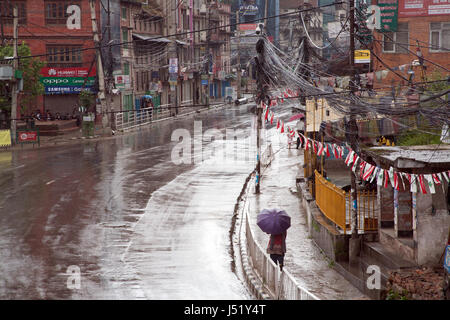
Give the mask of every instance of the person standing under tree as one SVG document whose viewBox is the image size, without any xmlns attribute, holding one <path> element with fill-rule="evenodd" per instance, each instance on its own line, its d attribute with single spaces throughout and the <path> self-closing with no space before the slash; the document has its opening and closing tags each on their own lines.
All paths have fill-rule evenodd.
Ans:
<svg viewBox="0 0 450 320">
<path fill-rule="evenodd" d="M 287 232 L 285 231 L 284 233 L 276 235 L 270 235 L 270 237 L 267 249 L 267 253 L 270 254 L 270 257 L 274 262 L 276 264 L 278 263 L 281 271 L 283 270 L 284 260 L 284 256 L 286 252 L 286 240 Z"/>
</svg>

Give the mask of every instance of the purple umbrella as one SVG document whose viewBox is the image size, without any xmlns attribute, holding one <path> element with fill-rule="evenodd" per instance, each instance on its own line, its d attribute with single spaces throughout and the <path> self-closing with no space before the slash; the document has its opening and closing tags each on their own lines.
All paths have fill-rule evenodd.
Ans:
<svg viewBox="0 0 450 320">
<path fill-rule="evenodd" d="M 277 209 L 264 209 L 257 215 L 257 224 L 261 229 L 263 231 L 269 234 L 274 234 L 272 235 L 280 234 L 286 231 L 290 227 L 291 223 L 291 219 L 289 215 L 283 210 Z"/>
</svg>

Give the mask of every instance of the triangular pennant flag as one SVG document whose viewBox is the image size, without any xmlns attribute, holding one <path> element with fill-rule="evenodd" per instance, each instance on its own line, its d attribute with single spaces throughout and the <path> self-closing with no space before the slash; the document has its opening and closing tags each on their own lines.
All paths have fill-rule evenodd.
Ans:
<svg viewBox="0 0 450 320">
<path fill-rule="evenodd" d="M 277 129 L 281 128 L 280 127 L 280 121 L 278 118 L 277 123 Z"/>
<path fill-rule="evenodd" d="M 274 113 L 272 112 L 271 114 L 270 123 L 272 126 L 274 118 Z"/>
<path fill-rule="evenodd" d="M 284 123 L 282 123 L 281 128 L 281 133 L 284 133 L 285 129 L 284 131 Z"/>
<path fill-rule="evenodd" d="M 417 193 L 417 181 L 416 183 L 417 178 L 416 175 L 412 174 L 413 175 L 408 174 L 407 173 L 410 184 L 410 191 L 414 193 Z"/>
<path fill-rule="evenodd" d="M 440 179 L 439 179 L 437 174 L 432 174 L 433 180 L 436 185 L 442 184 L 441 183 Z"/>
<path fill-rule="evenodd" d="M 378 167 L 377 166 L 374 170 L 373 174 L 371 178 L 370 182 L 371 184 L 378 175 L 380 168 Z"/>
<path fill-rule="evenodd" d="M 325 146 L 326 156 L 329 157 L 330 157 L 330 153 L 329 148 L 327 143 Z"/>
<path fill-rule="evenodd" d="M 305 149 L 306 152 L 309 148 L 309 138 L 306 138 Z"/>
<path fill-rule="evenodd" d="M 264 118 L 267 123 L 268 120 L 269 112 L 269 108 L 266 108 L 265 113 L 265 118 Z"/>
<path fill-rule="evenodd" d="M 442 176 L 446 179 L 447 182 L 450 182 L 449 178 L 446 173 L 447 172 L 442 172 Z"/>
<path fill-rule="evenodd" d="M 353 151 L 352 151 L 350 152 L 349 152 L 346 158 L 345 163 L 348 167 L 350 163 L 350 159 L 354 160 L 353 159 Z"/>
<path fill-rule="evenodd" d="M 386 169 L 382 169 L 384 170 L 384 182 L 383 184 L 384 188 L 387 188 L 389 184 L 389 174 L 387 170 Z"/>
<path fill-rule="evenodd" d="M 433 180 L 433 178 L 431 174 L 428 174 L 424 175 L 424 176 L 427 181 L 428 186 L 431 194 L 435 194 L 436 193 L 435 186 Z"/>
<path fill-rule="evenodd" d="M 393 168 L 394 167 L 390 167 L 388 173 L 389 171 L 389 179 L 393 188 L 395 189 L 394 173 Z"/>
<path fill-rule="evenodd" d="M 375 170 L 375 166 L 374 166 L 370 164 L 368 164 L 366 170 L 363 175 L 363 177 L 364 181 L 368 181 L 369 179 L 372 175 Z"/>
<path fill-rule="evenodd" d="M 324 149 L 323 145 L 321 144 L 323 143 L 318 142 L 318 151 L 317 155 L 320 156 L 322 156 Z"/>
<path fill-rule="evenodd" d="M 393 175 L 394 179 L 393 177 L 394 183 L 394 189 L 399 190 L 399 180 L 397 172 L 393 172 Z"/>
<path fill-rule="evenodd" d="M 383 184 L 383 180 L 384 170 L 380 168 L 379 171 L 377 178 L 377 184 L 378 186 L 382 186 Z"/>
<path fill-rule="evenodd" d="M 357 156 L 356 152 L 354 156 L 356 157 L 356 158 L 354 162 L 353 163 L 352 170 L 354 174 L 356 174 L 356 170 L 357 164 L 360 158 L 361 157 Z"/>
<path fill-rule="evenodd" d="M 403 188 L 402 190 L 406 191 L 404 190 L 406 190 L 405 185 L 403 178 L 404 173 L 403 175 L 403 173 L 399 173 L 399 176 L 401 180 Z"/>
<path fill-rule="evenodd" d="M 427 194 L 425 184 L 423 175 L 418 175 L 420 189 L 423 194 Z"/>
<path fill-rule="evenodd" d="M 339 154 L 337 146 L 334 144 L 333 143 L 332 148 L 333 154 L 336 159 L 340 158 L 339 157 Z"/>
</svg>

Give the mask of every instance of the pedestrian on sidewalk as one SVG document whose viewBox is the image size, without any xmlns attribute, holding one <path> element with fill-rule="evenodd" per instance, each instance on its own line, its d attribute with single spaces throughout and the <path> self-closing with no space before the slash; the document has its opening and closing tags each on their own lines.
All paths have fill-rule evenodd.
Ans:
<svg viewBox="0 0 450 320">
<path fill-rule="evenodd" d="M 304 144 L 305 142 L 303 136 L 302 138 L 302 134 L 304 136 L 305 125 L 304 122 L 304 118 L 303 118 L 299 120 L 296 125 L 296 129 L 298 134 L 297 141 L 297 149 L 299 149 L 300 143 L 301 141 L 301 147 L 303 150 Z"/>
<path fill-rule="evenodd" d="M 285 240 L 287 235 L 287 231 L 283 232 L 283 233 L 275 235 L 270 235 L 270 237 L 267 249 L 267 253 L 270 254 L 270 257 L 274 263 L 279 265 L 281 271 L 283 270 L 284 260 L 284 256 L 286 252 L 286 242 Z"/>
</svg>

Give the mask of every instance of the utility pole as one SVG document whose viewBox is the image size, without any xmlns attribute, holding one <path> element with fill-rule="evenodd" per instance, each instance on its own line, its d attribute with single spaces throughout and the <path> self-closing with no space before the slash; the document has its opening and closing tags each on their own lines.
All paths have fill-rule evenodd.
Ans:
<svg viewBox="0 0 450 320">
<path fill-rule="evenodd" d="M 15 145 L 16 141 L 17 117 L 17 98 L 18 92 L 17 94 L 18 85 L 17 80 L 15 77 L 15 73 L 18 68 L 18 9 L 16 5 L 14 5 L 13 10 L 13 78 L 11 82 L 11 93 L 12 97 L 11 102 L 11 131 L 12 145 Z"/>
<path fill-rule="evenodd" d="M 264 39 L 266 28 L 264 26 L 264 30 L 261 30 L 261 37 L 258 41 L 256 45 L 256 51 L 258 55 L 257 60 L 257 97 L 256 101 L 257 109 L 257 155 L 256 176 L 256 180 L 255 193 L 258 194 L 260 193 L 261 165 L 261 140 L 262 118 L 262 112 L 263 110 L 262 105 L 265 100 L 267 105 L 269 105 L 267 98 L 267 82 L 265 70 L 265 56 L 264 49 L 265 51 Z M 267 16 L 268 10 L 267 5 L 268 1 L 266 0 L 265 13 L 265 26 L 267 26 Z"/>
<path fill-rule="evenodd" d="M 352 232 L 351 239 L 349 239 L 349 262 L 351 263 L 355 262 L 360 251 L 360 241 L 358 235 L 357 206 L 358 208 L 357 197 L 356 175 L 351 171 L 351 195 L 352 203 L 351 207 L 352 225 Z M 354 61 L 355 43 L 355 7 L 354 0 L 349 0 L 350 28 L 350 68 L 352 76 L 350 83 L 351 96 L 356 92 L 355 83 L 355 65 Z M 357 138 L 356 111 L 353 105 L 351 105 L 350 110 L 349 128 L 348 128 L 350 144 L 353 151 L 358 152 Z"/>
<path fill-rule="evenodd" d="M 209 109 L 210 103 L 210 88 L 211 84 L 210 79 L 210 66 L 212 62 L 212 56 L 210 53 L 210 46 L 211 30 L 209 29 L 208 28 L 206 37 L 207 43 L 207 68 L 206 72 L 208 81 L 206 92 L 206 104 Z M 209 4 L 208 7 L 208 15 L 207 19 L 208 23 L 208 27 L 210 27 L 211 4 Z"/>
<path fill-rule="evenodd" d="M 240 11 L 238 8 L 238 10 L 236 13 L 237 33 L 238 37 L 237 48 L 237 61 L 238 59 L 237 68 L 237 99 L 240 99 L 241 97 L 241 68 L 240 49 L 240 32 L 239 28 L 240 24 Z"/>
<path fill-rule="evenodd" d="M 96 51 L 97 59 L 97 70 L 99 86 L 99 90 L 97 96 L 100 101 L 101 106 L 102 122 L 102 126 L 104 127 L 108 126 L 109 121 L 108 116 L 109 110 L 107 110 L 106 102 L 105 89 L 104 72 L 103 67 L 101 50 L 100 41 L 98 33 L 97 21 L 96 16 L 96 0 L 89 0 L 90 5 L 93 37 L 94 43 L 97 48 L 97 53 Z M 104 113 L 107 115 L 103 117 Z"/>
</svg>

